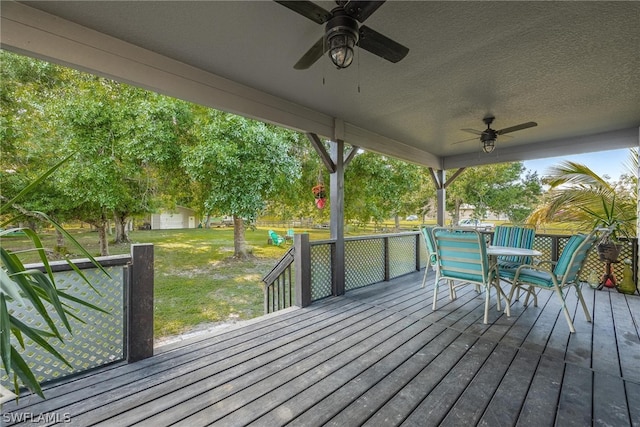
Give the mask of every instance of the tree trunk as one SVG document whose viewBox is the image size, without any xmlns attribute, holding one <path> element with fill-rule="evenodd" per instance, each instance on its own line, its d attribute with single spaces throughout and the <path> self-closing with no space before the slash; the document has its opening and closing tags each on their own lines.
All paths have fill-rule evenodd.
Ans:
<svg viewBox="0 0 640 427">
<path fill-rule="evenodd" d="M 65 242 L 64 235 L 59 231 L 61 230 L 56 229 L 56 247 L 60 249 L 64 248 L 65 244 Z"/>
<path fill-rule="evenodd" d="M 233 215 L 234 229 L 234 257 L 240 259 L 246 259 L 250 258 L 250 254 L 245 239 L 245 230 L 244 223 L 243 219 Z"/>
<path fill-rule="evenodd" d="M 400 228 L 400 217 L 397 213 L 394 218 L 395 222 L 395 231 L 398 232 Z"/>
<path fill-rule="evenodd" d="M 114 243 L 131 243 L 127 232 L 127 218 L 126 214 L 120 213 L 114 214 L 115 224 L 115 238 Z"/>
<path fill-rule="evenodd" d="M 100 255 L 103 256 L 109 256 L 108 239 L 108 234 L 109 222 L 105 213 L 103 211 L 100 221 L 95 223 L 96 224 L 92 224 L 97 227 L 99 239 Z"/>
</svg>

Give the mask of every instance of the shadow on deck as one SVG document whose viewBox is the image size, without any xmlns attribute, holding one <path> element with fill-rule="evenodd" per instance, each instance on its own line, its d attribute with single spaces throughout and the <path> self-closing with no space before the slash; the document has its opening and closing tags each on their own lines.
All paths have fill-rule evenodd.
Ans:
<svg viewBox="0 0 640 427">
<path fill-rule="evenodd" d="M 45 388 L 46 402 L 35 396 L 23 396 L 18 407 L 14 402 L 5 404 L 2 425 L 11 425 L 17 421 L 49 420 L 81 426 L 170 425 L 300 425 L 377 426 L 402 425 L 581 426 L 598 424 L 621 426 L 640 425 L 640 297 L 582 287 L 595 323 L 587 323 L 572 291 L 569 298 L 577 332 L 571 335 L 555 297 L 549 291 L 541 294 L 538 308 L 513 301 L 510 318 L 495 309 L 495 294 L 488 325 L 482 323 L 484 299 L 469 286 L 458 291 L 458 300 L 450 303 L 444 291 L 437 311 L 431 311 L 432 287 L 419 288 L 423 273 L 414 273 L 394 280 L 348 292 L 346 296 L 325 299 L 305 309 L 290 309 L 254 320 L 242 326 L 218 331 L 156 349 L 156 356 L 136 363 L 113 365 Z"/>
</svg>

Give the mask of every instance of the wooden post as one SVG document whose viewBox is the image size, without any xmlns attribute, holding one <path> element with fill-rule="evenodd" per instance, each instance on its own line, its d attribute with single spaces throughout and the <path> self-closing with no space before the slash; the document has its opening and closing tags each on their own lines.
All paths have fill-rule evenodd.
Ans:
<svg viewBox="0 0 640 427">
<path fill-rule="evenodd" d="M 390 262 L 389 241 L 389 237 L 386 235 L 383 239 L 384 264 L 384 281 L 389 281 L 390 279 Z"/>
<path fill-rule="evenodd" d="M 311 253 L 309 239 L 309 235 L 305 233 L 294 235 L 294 242 L 295 288 L 295 304 L 299 307 L 305 307 L 311 305 Z"/>
<path fill-rule="evenodd" d="M 421 241 L 423 241 L 422 232 L 419 232 L 419 233 L 415 235 L 415 241 L 416 259 L 415 257 L 416 263 L 416 271 L 420 271 L 421 269 Z"/>
<path fill-rule="evenodd" d="M 332 160 L 335 165 L 335 172 L 331 173 L 330 178 L 330 235 L 331 239 L 335 240 L 335 258 L 333 268 L 333 277 L 332 292 L 334 296 L 343 295 L 345 292 L 345 253 L 344 228 L 344 142 L 339 139 L 335 142 L 330 142 Z"/>
<path fill-rule="evenodd" d="M 127 327 L 127 362 L 133 362 L 153 356 L 154 327 L 153 329 L 154 305 L 154 256 L 152 244 L 132 244 L 131 249 L 131 264 L 127 269 L 129 273 L 124 275 L 128 282 L 126 287 Z"/>
</svg>

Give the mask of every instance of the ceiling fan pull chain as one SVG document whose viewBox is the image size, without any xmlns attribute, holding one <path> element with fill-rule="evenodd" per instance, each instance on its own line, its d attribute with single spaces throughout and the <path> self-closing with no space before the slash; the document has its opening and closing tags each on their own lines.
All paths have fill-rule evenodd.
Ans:
<svg viewBox="0 0 640 427">
<path fill-rule="evenodd" d="M 356 53 L 357 55 L 357 89 L 358 93 L 361 93 L 360 86 L 360 48 L 358 44 Z"/>
</svg>

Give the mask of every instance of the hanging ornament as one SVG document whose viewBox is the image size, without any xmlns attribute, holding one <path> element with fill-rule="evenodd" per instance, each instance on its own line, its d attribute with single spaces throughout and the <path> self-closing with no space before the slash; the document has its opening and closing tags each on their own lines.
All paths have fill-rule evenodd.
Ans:
<svg viewBox="0 0 640 427">
<path fill-rule="evenodd" d="M 311 189 L 314 195 L 315 200 L 315 204 L 318 209 L 324 209 L 326 202 L 326 193 L 325 188 L 323 182 L 322 171 L 319 171 L 318 176 L 318 184 Z"/>
</svg>

